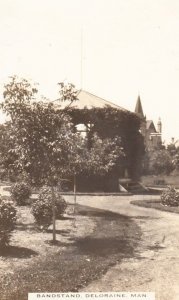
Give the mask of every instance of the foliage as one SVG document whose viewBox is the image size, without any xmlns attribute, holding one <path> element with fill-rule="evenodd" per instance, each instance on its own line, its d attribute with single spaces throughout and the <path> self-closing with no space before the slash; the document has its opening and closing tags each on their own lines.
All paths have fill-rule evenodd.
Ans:
<svg viewBox="0 0 179 300">
<path fill-rule="evenodd" d="M 12 142 L 12 148 L 8 150 L 18 158 L 14 162 L 14 167 L 20 172 L 25 171 L 29 176 L 32 183 L 41 185 L 46 183 L 53 185 L 57 183 L 57 178 L 61 178 L 67 172 L 66 165 L 69 153 L 77 141 L 79 135 L 74 132 L 73 127 L 68 116 L 63 114 L 63 110 L 58 109 L 53 103 L 44 104 L 43 102 L 32 102 L 37 92 L 27 81 L 23 79 L 20 81 L 15 77 L 13 77 L 10 83 L 5 86 L 4 101 L 2 105 L 3 109 L 11 118 L 9 130 Z"/>
<path fill-rule="evenodd" d="M 10 191 L 11 193 L 12 200 L 16 202 L 19 206 L 28 204 L 27 203 L 27 201 L 31 195 L 31 189 L 30 185 L 25 182 L 20 182 L 16 183 L 12 186 Z"/>
<path fill-rule="evenodd" d="M 3 200 L 1 197 L 0 200 L 0 250 L 9 244 L 9 242 L 12 230 L 14 229 L 16 220 L 16 210 L 11 201 Z"/>
<path fill-rule="evenodd" d="M 26 106 L 27 105 L 29 106 L 31 100 L 35 100 L 35 96 L 38 92 L 38 91 L 35 85 L 33 85 L 27 80 L 23 78 L 22 79 L 17 77 L 18 76 L 14 76 L 10 77 L 10 82 L 4 85 L 4 93 L 3 91 L 4 100 L 2 104 L 2 107 L 6 114 L 10 116 L 13 121 L 15 121 L 18 116 L 23 114 L 23 110 Z"/>
<path fill-rule="evenodd" d="M 177 151 L 173 157 L 172 162 L 174 168 L 177 172 L 179 169 L 179 156 L 178 149 Z"/>
<path fill-rule="evenodd" d="M 156 174 L 154 175 L 164 174 L 168 175 L 173 169 L 172 157 L 166 149 L 161 149 L 163 150 L 157 150 L 154 152 L 152 152 L 148 153 L 149 159 L 149 163 L 148 161 L 149 167 L 148 167 L 150 175 L 151 174 Z"/>
<path fill-rule="evenodd" d="M 25 79 L 20 82 L 14 76 L 11 83 L 5 86 L 3 109 L 11 116 L 11 125 L 9 129 L 13 143 L 10 152 L 15 154 L 17 158 L 14 163 L 16 167 L 21 172 L 25 170 L 29 175 L 32 183 L 47 184 L 52 184 L 52 179 L 56 185 L 58 178 L 72 174 L 79 174 L 83 169 L 90 173 L 104 173 L 108 171 L 125 156 L 124 155 L 120 138 L 114 136 L 113 140 L 108 137 L 101 137 L 96 134 L 94 134 L 89 148 L 88 139 L 84 141 L 79 134 L 74 132 L 74 128 L 68 116 L 58 107 L 51 103 L 45 105 L 41 102 L 35 102 L 31 103 L 31 99 L 37 91 L 30 87 L 30 85 Z M 76 91 L 73 85 L 66 86 L 60 82 L 61 90 L 61 96 L 60 100 L 64 101 L 68 100 L 70 103 L 76 99 Z M 20 88 L 23 91 L 20 93 Z"/>
<path fill-rule="evenodd" d="M 167 145 L 167 151 L 171 154 L 169 155 L 174 156 L 176 154 L 177 150 L 177 149 L 174 143 L 171 143 Z"/>
<path fill-rule="evenodd" d="M 179 169 L 179 148 L 176 147 L 174 143 L 172 143 L 167 146 L 167 150 L 171 157 L 172 161 L 173 168 L 175 173 L 178 173 Z"/>
<path fill-rule="evenodd" d="M 172 143 L 165 147 L 163 145 L 152 151 L 147 151 L 143 162 L 144 164 L 144 174 L 156 174 L 154 175 L 164 174 L 168 175 L 172 172 L 173 174 L 177 174 L 179 169 L 179 149 L 176 148 L 175 144 Z"/>
<path fill-rule="evenodd" d="M 86 151 L 85 150 L 86 156 L 86 168 L 84 168 L 88 174 L 93 175 L 104 175 L 119 165 L 122 164 L 122 160 L 126 157 L 125 156 L 123 149 L 121 145 L 121 139 L 118 137 L 114 137 L 113 139 L 107 138 L 103 139 L 103 140 L 96 134 L 95 133 L 91 141 L 91 148 Z"/>
<path fill-rule="evenodd" d="M 116 145 L 110 140 L 102 142 L 98 139 L 92 141 L 93 147 L 84 141 L 80 135 L 75 130 L 68 113 L 69 104 L 66 110 L 60 106 L 53 103 L 35 102 L 34 100 L 37 93 L 37 89 L 32 87 L 31 84 L 24 79 L 20 80 L 16 77 L 12 77 L 10 83 L 5 85 L 4 98 L 2 105 L 3 110 L 11 117 L 9 131 L 12 142 L 12 147 L 9 151 L 18 158 L 14 161 L 14 167 L 20 172 L 26 172 L 28 175 L 32 184 L 41 185 L 46 184 L 52 188 L 57 185 L 58 181 L 65 177 L 78 174 L 83 170 L 90 170 L 96 173 L 99 168 L 99 172 L 108 172 L 114 165 L 114 161 L 118 160 L 117 156 L 121 157 L 121 146 L 113 147 Z M 73 85 L 70 84 L 66 86 L 60 83 L 61 90 L 60 92 L 61 96 L 60 101 L 67 101 L 71 103 L 76 100 L 77 94 Z"/>
<path fill-rule="evenodd" d="M 52 224 L 52 214 L 53 216 L 52 207 L 53 199 L 51 191 L 51 189 L 47 187 L 43 187 L 40 192 L 37 200 L 33 203 L 32 208 L 32 213 L 37 223 L 40 227 L 44 229 L 49 227 L 50 224 Z M 56 191 L 55 194 L 55 209 L 56 217 L 59 218 L 62 216 L 65 211 L 67 207 L 67 203 L 58 191 Z"/>
<path fill-rule="evenodd" d="M 74 85 L 70 83 L 66 83 L 66 84 L 63 82 L 58 83 L 59 87 L 60 85 L 60 90 L 59 92 L 60 96 L 60 100 L 64 102 L 68 101 L 70 106 L 74 101 L 77 101 L 77 95 L 78 93 Z"/>
<path fill-rule="evenodd" d="M 69 175 L 73 175 L 73 179 L 71 178 L 74 183 L 74 191 L 77 183 L 78 190 L 88 191 L 92 190 L 94 185 L 94 190 L 98 189 L 98 183 L 103 182 L 103 186 L 105 186 L 105 177 L 109 175 L 112 179 L 112 173 L 117 172 L 118 174 L 118 169 L 123 163 L 125 156 L 123 149 L 121 145 L 121 139 L 118 137 L 112 139 L 108 138 L 102 139 L 96 134 L 94 134 L 90 142 L 90 148 L 89 143 L 88 137 L 81 139 L 80 145 L 79 142 L 73 145 L 73 150 L 71 158 L 69 158 L 68 163 L 68 168 L 70 171 Z M 94 183 L 95 179 L 96 180 L 95 185 Z"/>
<path fill-rule="evenodd" d="M 96 133 L 91 139 L 91 147 L 88 147 L 88 138 L 82 139 L 78 139 L 77 143 L 72 147 L 71 156 L 68 161 L 69 162 L 68 167 L 72 172 L 72 174 L 76 174 L 85 173 L 89 175 L 103 175 L 112 170 L 116 165 L 121 163 L 125 156 L 121 144 L 121 140 L 117 137 L 113 139 L 106 138 L 102 140 Z"/>
<path fill-rule="evenodd" d="M 0 127 L 0 169 L 1 175 L 0 173 L 1 179 L 2 180 L 7 180 L 14 181 L 17 179 L 18 175 L 18 171 L 15 167 L 15 162 L 17 158 L 17 156 L 14 152 L 10 151 L 13 149 L 14 145 L 14 143 L 11 137 L 10 123 L 8 122 L 4 123 L 6 124 L 1 124 Z"/>
<path fill-rule="evenodd" d="M 54 184 L 60 178 L 64 177 L 71 170 L 74 174 L 78 174 L 84 169 L 93 173 L 105 173 L 114 168 L 119 175 L 121 169 L 128 168 L 131 176 L 135 177 L 139 170 L 140 161 L 144 151 L 142 138 L 139 132 L 140 122 L 135 114 L 113 108 L 107 106 L 102 109 L 95 108 L 90 110 L 85 109 L 81 111 L 70 108 L 70 103 L 77 100 L 77 92 L 73 84 L 64 85 L 64 83 L 59 83 L 60 87 L 60 102 L 68 101 L 67 109 L 61 109 L 61 105 L 54 105 L 53 103 L 45 104 L 42 102 L 33 102 L 37 93 L 37 89 L 33 87 L 28 81 L 24 79 L 20 80 L 16 77 L 12 77 L 10 83 L 5 85 L 3 109 L 11 118 L 9 131 L 11 136 L 12 146 L 9 152 L 17 158 L 14 162 L 14 169 L 27 172 L 33 184 L 52 184 L 52 177 Z M 75 133 L 73 124 L 77 124 L 82 121 L 85 125 L 91 124 L 91 129 L 88 135 L 86 144 L 82 141 L 80 135 Z M 85 160 L 80 158 L 82 153 Z M 67 168 L 68 164 L 72 167 Z"/>
<path fill-rule="evenodd" d="M 124 176 L 121 173 L 126 167 L 129 172 L 129 176 L 134 177 L 140 176 L 142 159 L 144 154 L 144 143 L 142 135 L 139 133 L 140 125 L 140 121 L 138 117 L 133 113 L 126 111 L 113 108 L 109 106 L 102 108 L 93 108 L 89 110 L 87 108 L 83 110 L 71 108 L 68 113 L 69 113 L 72 119 L 73 123 L 77 125 L 81 123 L 85 124 L 88 129 L 87 137 L 89 141 L 88 144 L 90 148 L 92 142 L 92 138 L 95 133 L 102 140 L 109 139 L 113 140 L 117 138 L 121 140 L 121 146 L 125 155 L 121 164 L 118 164 L 118 175 Z"/>
<path fill-rule="evenodd" d="M 179 206 L 179 192 L 177 192 L 175 188 L 169 186 L 166 190 L 164 190 L 161 196 L 161 202 L 163 205 L 177 207 L 175 206 Z"/>
</svg>

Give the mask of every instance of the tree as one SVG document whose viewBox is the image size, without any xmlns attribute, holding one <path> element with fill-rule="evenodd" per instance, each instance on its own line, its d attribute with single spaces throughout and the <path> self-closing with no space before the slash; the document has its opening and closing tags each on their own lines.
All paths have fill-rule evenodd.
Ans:
<svg viewBox="0 0 179 300">
<path fill-rule="evenodd" d="M 179 169 L 179 149 L 174 145 L 176 144 L 172 143 L 167 146 L 167 150 L 171 157 L 172 161 L 173 168 L 175 173 L 178 173 Z"/>
<path fill-rule="evenodd" d="M 76 207 L 76 195 L 77 175 L 83 174 L 94 175 L 104 175 L 110 172 L 121 164 L 125 156 L 121 144 L 121 140 L 117 137 L 113 139 L 106 138 L 102 140 L 97 134 L 93 134 L 95 135 L 91 138 L 91 145 L 89 148 L 88 138 L 82 139 L 78 139 L 73 146 L 71 153 L 70 151 L 71 158 L 68 159 L 68 170 L 73 174 L 74 182 L 74 202 Z M 75 212 L 75 207 L 74 210 Z"/>
<path fill-rule="evenodd" d="M 176 153 L 173 158 L 172 163 L 175 170 L 178 171 L 179 169 L 179 154 L 177 153 Z"/>
<path fill-rule="evenodd" d="M 119 141 L 107 139 L 103 141 L 96 136 L 94 136 L 92 145 L 89 149 L 87 140 L 83 140 L 79 133 L 74 131 L 74 127 L 69 116 L 68 111 L 71 103 L 77 100 L 75 86 L 70 84 L 66 86 L 60 82 L 61 91 L 60 89 L 61 101 L 68 101 L 68 104 L 63 110 L 52 103 L 44 103 L 41 101 L 35 101 L 35 95 L 37 95 L 37 89 L 33 87 L 28 81 L 24 79 L 20 80 L 16 77 L 12 77 L 10 83 L 5 85 L 4 98 L 2 105 L 4 112 L 8 114 L 11 119 L 9 123 L 9 132 L 12 143 L 12 148 L 8 150 L 15 155 L 14 166 L 20 172 L 25 172 L 28 176 L 32 184 L 39 185 L 45 184 L 51 187 L 53 216 L 53 241 L 56 241 L 55 220 L 55 188 L 64 177 L 73 175 L 76 182 L 76 175 L 85 170 L 92 173 L 105 173 L 112 169 L 116 162 L 120 161 L 123 152 Z"/>
<path fill-rule="evenodd" d="M 55 204 L 55 193 L 54 189 L 58 182 L 64 176 L 68 173 L 67 166 L 70 153 L 74 148 L 75 144 L 79 138 L 79 134 L 75 133 L 69 117 L 64 112 L 64 110 L 57 109 L 53 103 L 44 104 L 43 102 L 37 101 L 35 103 L 35 96 L 37 93 L 37 89 L 31 86 L 31 84 L 25 79 L 20 80 L 16 77 L 12 77 L 10 83 L 5 85 L 4 96 L 4 100 L 2 104 L 3 111 L 9 115 L 11 119 L 9 129 L 12 142 L 12 149 L 8 150 L 15 155 L 14 167 L 18 169 L 21 172 L 25 172 L 29 176 L 31 183 L 40 185 L 45 184 L 51 187 L 52 196 Z M 53 241 L 56 241 L 55 228 L 55 210 L 53 204 Z M 74 95 L 70 100 L 71 102 L 75 98 L 75 94 L 74 87 L 69 85 L 68 90 L 69 96 Z M 67 100 L 68 95 L 64 86 L 62 86 L 62 100 Z"/>
<path fill-rule="evenodd" d="M 172 170 L 173 169 L 172 158 L 169 153 L 166 149 L 162 149 L 164 150 L 159 150 L 151 153 L 151 155 L 149 158 L 149 167 L 150 173 L 158 175 L 160 174 L 164 174 L 168 175 Z"/>
<path fill-rule="evenodd" d="M 12 203 L 12 202 L 5 200 L 2 199 L 0 195 L 0 250 L 1 250 L 6 246 L 10 243 L 9 242 L 12 230 L 14 230 L 16 221 L 16 210 Z"/>
</svg>

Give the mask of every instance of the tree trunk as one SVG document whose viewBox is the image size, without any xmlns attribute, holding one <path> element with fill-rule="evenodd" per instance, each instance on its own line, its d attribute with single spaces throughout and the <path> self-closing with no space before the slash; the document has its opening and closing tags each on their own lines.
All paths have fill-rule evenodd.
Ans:
<svg viewBox="0 0 179 300">
<path fill-rule="evenodd" d="M 76 174 L 74 174 L 74 215 L 76 212 Z"/>
<path fill-rule="evenodd" d="M 55 193 L 53 185 L 51 188 L 52 196 L 52 218 L 53 234 L 53 242 L 56 242 L 56 219 L 55 206 L 55 202 L 56 198 Z"/>
</svg>

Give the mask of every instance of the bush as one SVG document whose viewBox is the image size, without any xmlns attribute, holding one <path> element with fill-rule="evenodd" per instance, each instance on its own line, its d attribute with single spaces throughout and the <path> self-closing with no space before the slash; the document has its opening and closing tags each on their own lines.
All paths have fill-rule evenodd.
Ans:
<svg viewBox="0 0 179 300">
<path fill-rule="evenodd" d="M 18 204 L 16 205 L 22 206 L 27 204 L 27 200 L 28 200 L 31 194 L 31 188 L 28 184 L 24 182 L 19 182 L 21 183 L 15 183 L 12 187 L 10 191 L 11 193 L 12 200 L 16 202 Z"/>
<path fill-rule="evenodd" d="M 12 202 L 6 200 L 2 200 L 1 196 L 0 198 L 0 249 L 2 249 L 9 244 L 10 237 L 11 235 L 11 231 L 14 229 L 16 220 L 16 210 Z"/>
<path fill-rule="evenodd" d="M 52 198 L 52 194 L 50 188 L 46 187 L 43 187 L 40 192 L 38 198 L 32 205 L 32 213 L 35 219 L 37 224 L 43 229 L 47 229 L 52 222 L 52 215 L 53 217 L 52 208 L 52 203 L 53 199 Z M 63 197 L 61 196 L 59 192 L 55 192 L 55 207 L 56 217 L 57 219 L 61 218 L 67 207 L 67 204 Z"/>
<path fill-rule="evenodd" d="M 175 188 L 172 187 L 168 187 L 167 190 L 164 190 L 161 196 L 161 202 L 163 205 L 176 207 L 179 206 L 179 192 L 177 192 Z"/>
</svg>

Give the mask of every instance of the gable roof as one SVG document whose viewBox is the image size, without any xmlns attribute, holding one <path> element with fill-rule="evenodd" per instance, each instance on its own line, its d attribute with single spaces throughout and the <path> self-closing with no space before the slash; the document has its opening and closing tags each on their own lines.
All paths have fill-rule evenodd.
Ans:
<svg viewBox="0 0 179 300">
<path fill-rule="evenodd" d="M 77 95 L 77 99 L 79 100 L 73 102 L 70 106 L 70 107 L 78 109 L 82 109 L 87 108 L 87 109 L 98 108 L 103 108 L 107 106 L 118 109 L 124 111 L 129 111 L 119 106 L 118 105 L 106 100 L 86 91 L 82 90 L 80 90 Z M 58 99 L 54 101 L 52 101 L 57 103 Z M 60 104 L 63 108 L 63 103 L 61 103 Z M 66 107 L 66 102 L 65 105 Z"/>
<path fill-rule="evenodd" d="M 154 124 L 152 120 L 147 120 L 146 123 L 146 129 L 148 130 L 149 129 L 153 129 L 153 132 L 157 132 Z"/>
</svg>

